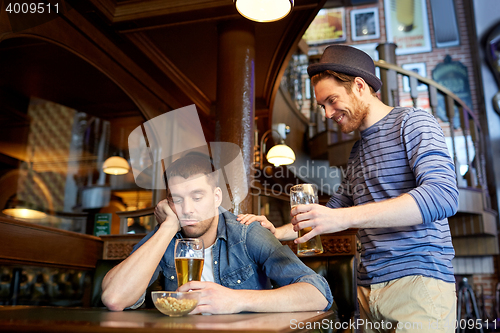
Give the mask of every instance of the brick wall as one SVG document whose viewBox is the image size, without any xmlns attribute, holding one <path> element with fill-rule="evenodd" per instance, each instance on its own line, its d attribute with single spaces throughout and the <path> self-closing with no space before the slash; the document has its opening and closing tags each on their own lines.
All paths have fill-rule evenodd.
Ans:
<svg viewBox="0 0 500 333">
<path fill-rule="evenodd" d="M 457 267 L 456 272 L 457 291 L 462 285 L 462 280 L 467 277 L 469 285 L 473 288 L 479 312 L 482 319 L 492 321 L 498 316 L 495 312 L 496 299 L 495 301 L 496 293 L 496 287 L 498 282 L 498 278 L 496 272 L 498 272 L 498 257 L 493 257 L 493 273 L 486 273 L 482 274 L 476 273 L 466 273 L 460 274 L 459 271 L 464 272 L 463 268 Z M 462 314 L 466 312 L 465 303 L 467 302 L 462 302 Z M 456 261 L 455 260 L 454 266 L 455 268 Z M 463 314 L 462 318 L 464 318 Z"/>
<path fill-rule="evenodd" d="M 496 285 L 498 281 L 496 274 L 476 274 L 472 276 L 472 281 L 469 280 L 472 286 L 475 293 L 479 309 L 481 311 L 485 310 L 487 318 L 494 318 L 493 308 L 494 306 Z M 484 301 L 484 308 L 482 305 Z"/>
</svg>

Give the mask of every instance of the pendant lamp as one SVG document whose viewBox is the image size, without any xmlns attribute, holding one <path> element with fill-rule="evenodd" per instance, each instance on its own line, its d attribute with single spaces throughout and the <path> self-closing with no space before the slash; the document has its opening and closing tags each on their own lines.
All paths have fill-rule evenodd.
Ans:
<svg viewBox="0 0 500 333">
<path fill-rule="evenodd" d="M 290 13 L 293 8 L 293 0 L 234 0 L 236 7 L 237 11 L 244 17 L 250 20 L 258 22 L 270 22 L 277 21 L 285 17 Z"/>
</svg>

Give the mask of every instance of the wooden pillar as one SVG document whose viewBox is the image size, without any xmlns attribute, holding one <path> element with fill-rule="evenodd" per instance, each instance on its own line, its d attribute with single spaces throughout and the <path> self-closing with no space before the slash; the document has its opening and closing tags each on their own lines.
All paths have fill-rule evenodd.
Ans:
<svg viewBox="0 0 500 333">
<path fill-rule="evenodd" d="M 252 169 L 254 142 L 253 143 L 254 133 L 255 86 L 255 44 L 254 25 L 249 21 L 244 19 L 226 22 L 218 27 L 218 44 L 216 122 L 216 141 L 235 143 L 240 147 L 246 172 L 240 176 L 247 178 L 248 190 L 250 194 L 250 186 L 253 175 Z M 238 204 L 233 202 L 233 213 L 252 212 L 252 196 L 248 194 L 245 200 Z M 232 191 L 237 189 L 229 189 Z"/>
<path fill-rule="evenodd" d="M 397 73 L 393 70 L 385 70 L 381 69 L 380 72 L 381 79 L 383 83 L 381 90 L 381 98 L 384 103 L 388 105 L 396 107 L 399 106 L 399 93 L 397 77 Z M 397 64 L 395 51 L 397 46 L 393 43 L 380 43 L 376 48 L 379 53 L 379 59 L 387 62 L 391 64 Z"/>
</svg>

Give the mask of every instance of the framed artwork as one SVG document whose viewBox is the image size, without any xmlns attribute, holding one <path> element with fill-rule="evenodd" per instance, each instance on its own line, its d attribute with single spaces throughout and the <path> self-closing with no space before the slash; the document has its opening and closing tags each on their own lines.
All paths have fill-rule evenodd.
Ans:
<svg viewBox="0 0 500 333">
<path fill-rule="evenodd" d="M 367 40 L 372 39 L 376 39 L 380 38 L 379 15 L 377 6 L 372 8 L 359 9 L 351 10 L 350 14 L 351 22 L 351 36 L 353 41 Z"/>
<path fill-rule="evenodd" d="M 403 64 L 401 67 L 406 70 L 411 71 L 413 71 L 420 75 L 420 76 L 427 77 L 426 72 L 426 64 L 423 62 L 419 62 L 421 63 L 417 63 Z M 410 92 L 410 89 L 409 78 L 405 76 L 403 78 L 403 88 L 404 92 Z M 423 83 L 419 83 L 417 87 L 418 92 L 419 91 L 425 91 L 427 90 L 427 86 Z"/>
<path fill-rule="evenodd" d="M 426 0 L 384 0 L 386 24 L 387 41 L 397 44 L 396 54 L 401 55 L 426 52 L 430 52 L 432 49 L 427 12 Z"/>
<path fill-rule="evenodd" d="M 343 7 L 337 8 L 321 9 L 316 16 L 304 34 L 303 37 L 309 45 L 316 45 L 337 42 L 341 42 L 346 40 L 345 15 L 345 11 Z"/>
</svg>

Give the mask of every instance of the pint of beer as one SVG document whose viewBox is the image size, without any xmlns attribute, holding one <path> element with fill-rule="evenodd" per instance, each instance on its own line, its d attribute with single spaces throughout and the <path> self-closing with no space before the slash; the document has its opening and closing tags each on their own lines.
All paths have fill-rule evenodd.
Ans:
<svg viewBox="0 0 500 333">
<path fill-rule="evenodd" d="M 292 209 L 298 205 L 305 204 L 311 204 L 318 203 L 317 186 L 313 184 L 299 184 L 292 187 L 290 191 L 290 201 Z M 317 235 L 305 243 L 298 243 L 297 254 L 302 256 L 319 254 L 323 253 L 323 248 L 320 236 Z M 301 229 L 298 233 L 299 237 L 301 237 L 308 232 L 312 230 L 311 226 Z"/>
<path fill-rule="evenodd" d="M 175 245 L 175 266 L 177 275 L 178 285 L 179 287 L 190 281 L 200 281 L 201 279 L 204 261 L 204 248 L 203 239 L 185 238 L 183 239 L 177 239 Z"/>
</svg>

